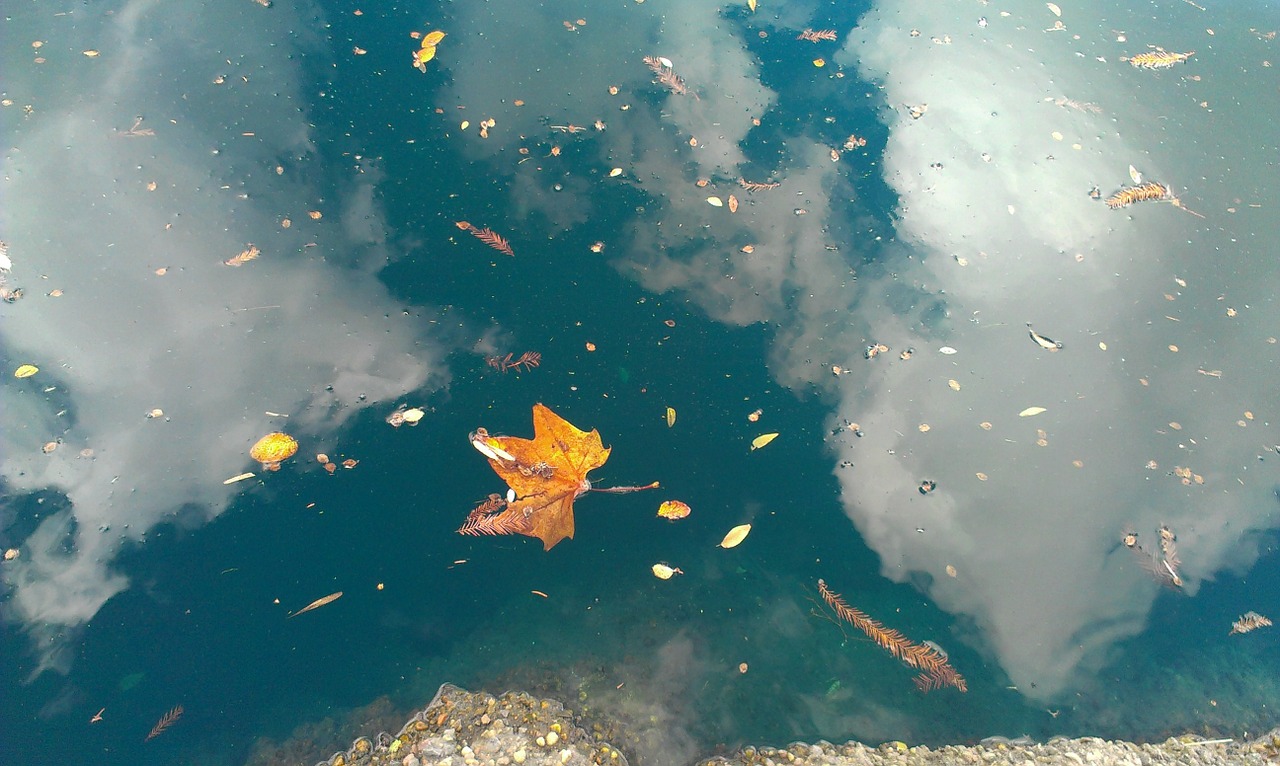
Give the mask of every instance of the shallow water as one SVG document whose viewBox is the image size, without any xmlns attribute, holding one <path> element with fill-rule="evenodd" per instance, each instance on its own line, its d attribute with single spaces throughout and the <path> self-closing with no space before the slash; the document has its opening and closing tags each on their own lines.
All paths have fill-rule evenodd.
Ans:
<svg viewBox="0 0 1280 766">
<path fill-rule="evenodd" d="M 309 764 L 366 729 L 391 728 L 447 680 L 474 688 L 529 687 L 631 725 L 640 763 L 680 763 L 720 745 L 809 739 L 928 742 L 1065 734 L 1153 739 L 1184 728 L 1235 736 L 1272 723 L 1277 658 L 1269 629 L 1228 637 L 1232 622 L 1249 609 L 1275 616 L 1276 400 L 1271 384 L 1280 326 L 1273 296 L 1274 131 L 1262 105 L 1275 90 L 1275 7 L 1254 3 L 1200 10 L 1191 3 L 1001 7 L 974 2 L 693 6 L 661 0 L 603 6 L 508 1 L 392 10 L 289 3 L 184 9 L 138 0 L 99 7 L 21 8 L 6 23 L 4 238 L 22 300 L 0 307 L 1 547 L 19 551 L 5 564 L 1 719 L 6 750 L 38 760 L 53 740 L 100 762 L 242 763 L 276 746 Z M 597 485 L 663 484 L 657 492 L 578 499 L 576 537 L 545 553 L 537 539 L 454 535 L 474 504 L 506 487 L 465 440 L 475 428 L 528 437 L 538 401 L 614 448 Z M 918 692 L 909 669 L 822 607 L 818 578 L 886 627 L 942 647 L 969 688 Z M 248 447 L 273 429 L 296 435 L 302 449 L 275 474 L 251 465 Z M 1179 196 L 1111 211 L 1098 200 L 1129 184 L 1129 166 Z M 1170 69 L 1141 71 L 1120 60 L 1157 46 L 1196 55 Z M 692 92 L 678 96 L 655 82 L 642 56 L 666 56 Z M 447 31 L 425 73 L 412 68 L 413 32 Z M 1177 555 L 1143 559 L 1121 543 L 1127 531 L 1151 554 L 1164 524 L 1176 534 Z M 499 374 L 485 357 L 539 351 L 540 368 Z M 402 404 L 428 410 L 421 424 L 393 429 L 383 419 Z M 455 222 L 503 234 L 516 256 L 489 249 Z M 668 497 L 694 508 L 677 523 L 654 515 Z M 183 717 L 147 743 L 152 724 L 177 704 Z M 742 546 L 715 547 L 729 528 L 754 525 Z M 342 598 L 294 619 L 287 614 L 338 590 Z M 803 28 L 836 30 L 836 41 L 796 40 Z M 359 462 L 329 476 L 314 455 Z M 657 561 L 684 571 L 666 582 L 650 573 Z M 1063 347 L 1039 348 L 1026 324 Z M 780 187 L 747 192 L 738 178 Z M 225 265 L 253 245 L 259 258 Z"/>
</svg>

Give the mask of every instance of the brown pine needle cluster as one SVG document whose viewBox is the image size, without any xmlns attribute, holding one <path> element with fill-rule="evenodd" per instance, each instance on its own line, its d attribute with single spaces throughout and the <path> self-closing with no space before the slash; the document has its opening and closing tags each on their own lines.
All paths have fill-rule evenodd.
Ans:
<svg viewBox="0 0 1280 766">
<path fill-rule="evenodd" d="M 497 233 L 488 228 L 478 228 L 466 221 L 458 221 L 455 225 L 460 229 L 470 233 L 492 248 L 506 255 L 513 256 L 514 252 L 508 241 Z"/>
<path fill-rule="evenodd" d="M 1162 525 L 1158 530 L 1160 538 L 1160 552 L 1156 554 L 1145 551 L 1139 543 L 1137 533 L 1130 531 L 1125 533 L 1122 543 L 1134 553 L 1140 566 L 1162 584 L 1175 588 L 1181 588 L 1184 584 L 1180 574 L 1180 562 L 1176 542 L 1176 536 L 1168 526 Z"/>
<path fill-rule="evenodd" d="M 162 733 L 178 720 L 182 715 L 184 711 L 182 705 L 177 705 L 161 717 L 153 727 L 147 736 L 144 741 L 149 741 L 158 736 Z"/>
<path fill-rule="evenodd" d="M 651 56 L 644 56 L 643 61 L 655 75 L 656 81 L 666 87 L 673 93 L 677 95 L 688 95 L 689 91 L 682 77 L 675 73 L 672 67 L 666 65 L 660 58 Z"/>
<path fill-rule="evenodd" d="M 1252 611 L 1243 615 L 1234 623 L 1229 635 L 1243 634 L 1262 627 L 1272 626 L 1272 621 L 1266 617 Z"/>
<path fill-rule="evenodd" d="M 967 684 L 964 678 L 948 664 L 947 658 L 932 647 L 912 642 L 896 630 L 889 629 L 859 610 L 851 606 L 838 594 L 828 588 L 824 580 L 819 579 L 818 584 L 819 593 L 840 619 L 859 629 L 877 644 L 908 666 L 921 671 L 913 680 L 917 687 L 925 692 L 945 686 L 953 686 L 962 692 L 967 691 Z"/>
<path fill-rule="evenodd" d="M 739 178 L 738 182 L 741 187 L 748 191 L 764 191 L 776 189 L 781 185 L 776 182 L 770 183 L 761 183 L 748 181 L 743 178 Z"/>
<path fill-rule="evenodd" d="M 797 39 L 810 41 L 815 43 L 823 41 L 834 41 L 838 38 L 836 31 L 832 29 L 822 30 L 814 30 L 807 28 L 800 33 Z"/>
<path fill-rule="evenodd" d="M 519 534 L 525 532 L 528 527 L 528 519 L 521 513 L 506 513 L 508 502 L 501 495 L 493 493 L 468 514 L 466 521 L 457 531 L 458 534 L 475 536 Z"/>
</svg>

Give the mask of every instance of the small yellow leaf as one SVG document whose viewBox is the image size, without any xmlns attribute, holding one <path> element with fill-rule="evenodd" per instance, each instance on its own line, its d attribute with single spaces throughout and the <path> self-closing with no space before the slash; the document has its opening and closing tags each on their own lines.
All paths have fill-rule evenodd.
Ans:
<svg viewBox="0 0 1280 766">
<path fill-rule="evenodd" d="M 814 67 L 820 68 L 824 67 L 826 63 L 823 58 L 814 59 L 812 63 Z"/>
<path fill-rule="evenodd" d="M 691 508 L 684 502 L 677 500 L 668 500 L 661 503 L 657 512 L 657 516 L 671 520 L 676 520 L 687 517 L 691 512 Z"/>
<path fill-rule="evenodd" d="M 84 56 L 91 58 L 96 58 L 101 54 L 96 50 L 90 49 L 82 52 Z"/>
<path fill-rule="evenodd" d="M 671 407 L 666 407 L 666 420 L 668 427 L 673 427 L 676 421 L 676 410 Z"/>
<path fill-rule="evenodd" d="M 670 579 L 674 575 L 683 573 L 679 568 L 675 568 L 661 563 L 653 564 L 651 568 L 655 576 L 664 580 Z"/>
<path fill-rule="evenodd" d="M 747 537 L 751 530 L 751 524 L 744 524 L 732 528 L 726 535 L 718 546 L 727 549 L 732 548 L 738 545 Z"/>
<path fill-rule="evenodd" d="M 961 384 L 957 381 L 951 378 L 948 382 L 949 387 L 953 390 L 957 391 L 961 390 Z"/>
<path fill-rule="evenodd" d="M 38 368 L 34 365 L 28 364 L 23 364 L 17 368 L 13 374 L 15 378 L 25 378 L 33 376 L 38 372 Z"/>
<path fill-rule="evenodd" d="M 609 172 L 609 176 L 611 178 L 620 176 L 624 172 L 622 168 L 616 167 Z"/>
<path fill-rule="evenodd" d="M 423 37 L 422 42 L 422 47 L 433 46 L 438 45 L 447 34 L 441 31 L 432 31 Z"/>
<path fill-rule="evenodd" d="M 224 486 L 235 483 L 254 477 L 256 475 L 251 472 L 246 472 L 227 479 L 223 481 Z"/>
<path fill-rule="evenodd" d="M 465 120 L 463 120 L 460 124 L 460 128 L 461 130 L 465 130 L 469 127 L 470 123 L 469 121 Z"/>
<path fill-rule="evenodd" d="M 1061 15 L 1061 9 L 1055 3 L 1049 2 L 1045 4 L 1048 8 L 1055 16 L 1060 17 Z"/>
<path fill-rule="evenodd" d="M 706 201 L 711 205 L 715 207 L 721 207 L 725 204 L 722 199 L 716 196 L 709 196 Z"/>
<path fill-rule="evenodd" d="M 748 7 L 752 13 L 755 13 L 758 5 L 757 0 L 747 0 Z"/>
<path fill-rule="evenodd" d="M 1023 410 L 1019 413 L 1019 417 L 1030 417 L 1038 415 L 1045 412 L 1047 408 L 1034 406 L 1033 407 L 1029 407 Z"/>
<path fill-rule="evenodd" d="M 780 435 L 777 433 L 767 433 L 754 438 L 751 444 L 751 450 L 754 450 L 762 448 L 770 443 Z"/>
</svg>

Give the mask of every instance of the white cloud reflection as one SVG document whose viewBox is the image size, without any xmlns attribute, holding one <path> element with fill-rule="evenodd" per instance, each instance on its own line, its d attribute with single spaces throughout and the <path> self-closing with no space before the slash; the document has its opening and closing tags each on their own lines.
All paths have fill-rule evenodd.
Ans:
<svg viewBox="0 0 1280 766">
<path fill-rule="evenodd" d="M 1239 426 L 1244 411 L 1268 400 L 1262 366 L 1267 306 L 1246 256 L 1228 258 L 1238 275 L 1203 261 L 1203 251 L 1226 257 L 1230 234 L 1163 204 L 1113 212 L 1085 194 L 1096 184 L 1107 194 L 1126 181 L 1130 162 L 1151 178 L 1175 182 L 1225 172 L 1202 164 L 1217 156 L 1244 157 L 1218 130 L 1241 113 L 1201 111 L 1191 85 L 1176 74 L 1135 72 L 1117 60 L 1144 44 L 1118 44 L 1113 25 L 1146 23 L 1095 3 L 1073 4 L 1065 31 L 1045 32 L 1057 19 L 1039 5 L 1024 19 L 975 3 L 883 2 L 858 25 L 834 61 L 881 86 L 890 133 L 881 169 L 898 200 L 895 243 L 868 243 L 858 222 L 843 220 L 852 162 L 830 163 L 826 146 L 805 135 L 787 135 L 783 188 L 753 195 L 732 187 L 745 162 L 740 144 L 776 99 L 721 9 L 655 0 L 621 10 L 599 9 L 589 23 L 625 30 L 593 44 L 591 26 L 572 34 L 554 28 L 576 13 L 568 8 L 524 9 L 525 29 L 487 27 L 494 3 L 457 22 L 493 45 L 452 67 L 457 98 L 501 113 L 494 137 L 466 144 L 477 158 L 515 151 L 524 136 L 548 136 L 537 116 L 584 125 L 601 116 L 609 122 L 608 134 L 580 136 L 601 172 L 544 159 L 517 169 L 519 190 L 545 189 L 562 180 L 560 227 L 579 223 L 608 167 L 619 165 L 657 202 L 661 220 L 648 213 L 615 238 L 628 242 L 618 267 L 655 292 L 678 291 L 720 321 L 742 325 L 765 321 L 778 329 L 771 363 L 779 380 L 795 387 L 820 386 L 836 404 L 829 426 L 857 420 L 867 437 L 834 440 L 846 510 L 894 580 L 914 582 L 946 609 L 973 618 L 972 644 L 993 654 L 1013 682 L 1032 697 L 1049 698 L 1086 683 L 1117 640 L 1141 630 L 1159 589 L 1118 542 L 1128 527 L 1152 550 L 1161 522 L 1177 532 L 1188 594 L 1218 569 L 1246 567 L 1256 557 L 1256 532 L 1271 526 L 1272 483 L 1255 478 L 1265 417 Z M 619 105 L 653 97 L 639 60 L 646 52 L 668 56 L 702 100 L 674 97 L 620 113 Z M 575 37 L 566 55 L 547 57 L 521 47 L 557 34 Z M 1232 195 L 1205 182 L 1192 206 L 1225 208 Z M 1027 336 L 1026 322 L 1066 345 L 1058 354 L 1038 349 Z M 1252 319 L 1228 326 L 1220 296 L 1252 308 Z M 744 199 L 737 217 L 704 204 L 707 193 Z M 510 107 L 512 99 L 547 91 L 563 95 L 551 106 Z M 1205 486 L 1184 486 L 1170 472 L 1182 465 L 1205 477 Z M 873 339 L 893 346 L 892 353 L 865 363 L 861 351 Z M 1098 104 L 1101 114 L 1055 104 L 1061 97 Z M 790 31 L 808 24 L 798 7 L 788 6 Z M 927 477 L 941 488 L 926 498 L 914 490 Z M 625 85 L 621 98 L 607 97 L 601 81 Z M 853 280 L 855 256 L 876 256 Z M 1048 408 L 1039 418 L 1018 418 L 1032 404 Z M 905 105 L 926 105 L 925 116 L 912 120 Z M 1173 36 L 1165 44 L 1184 50 L 1197 45 Z M 855 374 L 832 377 L 830 364 L 853 368 Z M 1197 374 L 1236 365 L 1221 379 Z M 692 186 L 696 175 L 714 180 L 707 190 Z M 909 346 L 918 351 L 909 362 L 896 357 Z M 512 77 L 493 76 L 499 59 Z M 1256 327 L 1246 340 L 1232 328 Z"/>
<path fill-rule="evenodd" d="M 425 337 L 371 274 L 390 257 L 389 235 L 371 191 L 375 173 L 332 176 L 309 138 L 301 54 L 322 54 L 297 12 L 286 5 L 182 6 L 139 0 L 106 13 L 82 8 L 63 15 L 34 5 L 14 14 L 6 29 L 9 41 L 40 40 L 43 62 L 10 66 L 7 95 L 34 110 L 24 118 L 16 105 L 3 112 L 12 142 L 5 152 L 2 227 L 14 265 L 12 284 L 26 287 L 26 299 L 6 309 L 0 331 L 8 364 L 36 363 L 39 375 L 0 387 L 0 470 L 11 493 L 53 489 L 69 501 L 43 518 L 2 573 L 10 592 L 6 616 L 26 626 L 41 657 L 35 672 L 68 666 L 66 637 L 129 583 L 111 564 L 120 547 L 187 507 L 211 518 L 247 485 L 223 486 L 221 480 L 248 468 L 247 448 L 262 434 L 283 426 L 303 438 L 329 431 L 364 406 L 445 381 L 440 344 Z M 253 242 L 262 257 L 235 269 L 222 264 Z M 124 135 L 139 114 L 153 135 Z M 62 444 L 47 456 L 40 445 L 56 439 Z M 287 420 L 268 418 L 266 410 L 294 416 Z M 163 409 L 164 418 L 144 417 L 153 407 Z"/>
</svg>

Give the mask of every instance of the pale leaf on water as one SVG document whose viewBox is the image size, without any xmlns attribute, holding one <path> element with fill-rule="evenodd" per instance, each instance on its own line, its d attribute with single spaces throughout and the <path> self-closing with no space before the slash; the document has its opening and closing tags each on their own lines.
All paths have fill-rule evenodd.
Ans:
<svg viewBox="0 0 1280 766">
<path fill-rule="evenodd" d="M 725 536 L 719 546 L 726 549 L 733 548 L 740 544 L 747 537 L 751 530 L 751 524 L 744 524 L 732 528 Z"/>
<path fill-rule="evenodd" d="M 1046 5 L 1051 12 L 1056 16 L 1061 18 L 1061 10 L 1059 6 L 1051 2 L 1046 3 Z"/>
<path fill-rule="evenodd" d="M 708 204 L 709 204 L 715 207 L 722 207 L 724 204 L 723 200 L 717 196 L 709 196 L 706 200 Z"/>
<path fill-rule="evenodd" d="M 256 475 L 251 472 L 247 472 L 229 478 L 223 481 L 223 485 L 228 485 L 242 481 L 253 477 Z"/>
<path fill-rule="evenodd" d="M 1019 413 L 1019 417 L 1031 417 L 1046 412 L 1046 408 L 1037 406 L 1032 406 L 1023 410 Z"/>
<path fill-rule="evenodd" d="M 668 427 L 673 427 L 676 421 L 676 410 L 671 407 L 666 407 L 666 420 Z"/>
<path fill-rule="evenodd" d="M 754 438 L 751 444 L 751 450 L 756 450 L 762 448 L 770 443 L 780 435 L 777 433 L 767 433 Z"/>
</svg>

